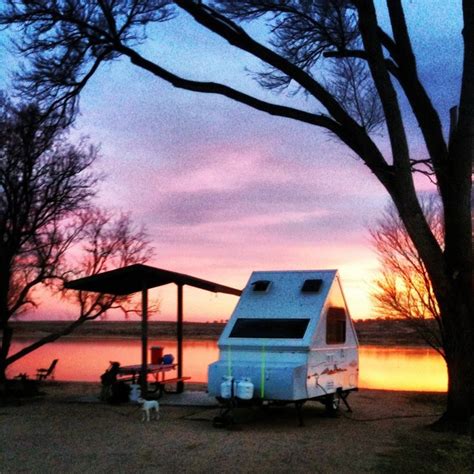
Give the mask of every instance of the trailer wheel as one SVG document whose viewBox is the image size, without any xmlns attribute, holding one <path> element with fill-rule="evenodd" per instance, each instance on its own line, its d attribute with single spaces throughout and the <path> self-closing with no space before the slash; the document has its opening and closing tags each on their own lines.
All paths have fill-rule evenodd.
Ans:
<svg viewBox="0 0 474 474">
<path fill-rule="evenodd" d="M 336 394 L 331 394 L 326 397 L 325 402 L 326 413 L 330 415 L 334 416 L 338 413 L 340 405 L 340 397 Z"/>
</svg>

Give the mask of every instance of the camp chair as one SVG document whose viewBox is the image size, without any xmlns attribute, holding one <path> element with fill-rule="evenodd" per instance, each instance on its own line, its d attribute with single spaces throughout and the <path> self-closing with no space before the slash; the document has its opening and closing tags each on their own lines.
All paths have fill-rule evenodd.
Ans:
<svg viewBox="0 0 474 474">
<path fill-rule="evenodd" d="M 58 361 L 58 359 L 54 359 L 49 367 L 50 368 L 41 368 L 37 369 L 37 373 L 36 376 L 37 380 L 44 380 L 48 378 L 46 377 L 52 376 L 50 377 L 54 379 L 54 371 Z"/>
</svg>

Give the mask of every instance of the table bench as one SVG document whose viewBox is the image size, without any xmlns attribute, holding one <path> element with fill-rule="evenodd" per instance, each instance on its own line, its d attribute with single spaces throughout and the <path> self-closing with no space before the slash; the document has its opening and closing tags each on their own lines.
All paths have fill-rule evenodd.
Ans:
<svg viewBox="0 0 474 474">
<path fill-rule="evenodd" d="M 152 393 L 158 393 L 158 398 L 160 398 L 164 392 L 169 393 L 176 393 L 174 392 L 169 392 L 165 390 L 165 385 L 172 383 L 181 383 L 192 378 L 187 376 L 168 378 L 170 379 L 165 379 L 165 373 L 176 369 L 177 364 L 149 364 L 147 367 L 147 374 L 153 374 L 155 379 L 152 383 L 155 387 L 148 392 Z M 121 366 L 118 372 L 117 381 L 130 382 L 136 383 L 141 372 L 141 365 L 132 365 L 128 366 Z"/>
</svg>

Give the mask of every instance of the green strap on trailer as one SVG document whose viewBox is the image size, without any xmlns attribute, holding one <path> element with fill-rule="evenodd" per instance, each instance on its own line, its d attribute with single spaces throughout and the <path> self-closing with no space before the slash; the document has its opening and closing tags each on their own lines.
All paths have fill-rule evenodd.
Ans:
<svg viewBox="0 0 474 474">
<path fill-rule="evenodd" d="M 227 368 L 227 370 L 229 378 L 232 374 L 231 373 L 231 347 L 232 346 L 228 345 L 228 361 Z"/>
</svg>

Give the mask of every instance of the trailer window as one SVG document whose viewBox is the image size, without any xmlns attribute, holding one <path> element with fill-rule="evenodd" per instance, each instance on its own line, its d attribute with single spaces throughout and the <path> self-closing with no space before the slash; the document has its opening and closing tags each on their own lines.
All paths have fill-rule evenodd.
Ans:
<svg viewBox="0 0 474 474">
<path fill-rule="evenodd" d="M 326 344 L 337 344 L 344 343 L 346 339 L 346 313 L 344 308 L 340 307 L 329 307 L 327 314 L 326 339 Z"/>
<path fill-rule="evenodd" d="M 303 338 L 310 320 L 311 319 L 295 319 L 267 318 L 263 319 L 249 318 L 240 318 L 236 320 L 229 337 L 234 338 L 262 338 L 291 339 L 299 339 Z"/>
<path fill-rule="evenodd" d="M 323 282 L 321 279 L 306 279 L 301 289 L 302 293 L 317 293 L 319 292 Z"/>
</svg>

